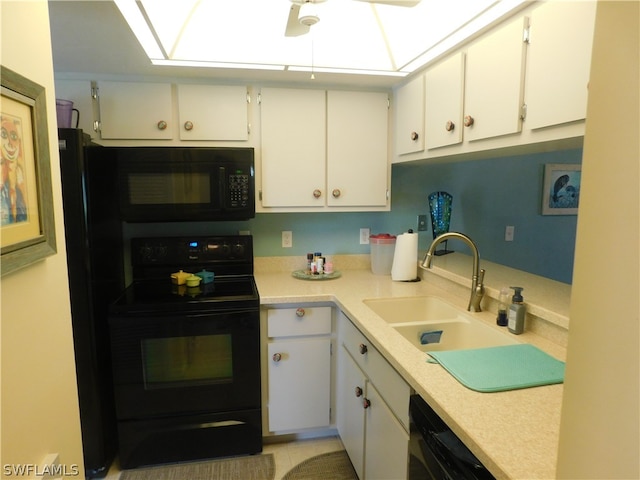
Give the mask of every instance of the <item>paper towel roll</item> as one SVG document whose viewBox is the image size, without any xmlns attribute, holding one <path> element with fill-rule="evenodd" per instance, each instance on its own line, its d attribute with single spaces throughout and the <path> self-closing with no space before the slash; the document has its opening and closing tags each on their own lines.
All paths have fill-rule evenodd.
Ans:
<svg viewBox="0 0 640 480">
<path fill-rule="evenodd" d="M 408 232 L 397 236 L 391 274 L 393 281 L 414 281 L 417 277 L 418 233 Z"/>
</svg>

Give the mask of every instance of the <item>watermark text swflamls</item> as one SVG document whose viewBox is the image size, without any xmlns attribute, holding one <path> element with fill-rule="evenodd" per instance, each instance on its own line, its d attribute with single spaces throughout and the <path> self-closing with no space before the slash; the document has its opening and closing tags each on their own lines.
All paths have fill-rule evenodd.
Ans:
<svg viewBox="0 0 640 480">
<path fill-rule="evenodd" d="M 62 464 L 39 465 L 33 464 L 3 464 L 3 474 L 7 477 L 55 477 L 71 477 L 78 476 L 80 470 L 77 464 L 66 465 Z"/>
</svg>

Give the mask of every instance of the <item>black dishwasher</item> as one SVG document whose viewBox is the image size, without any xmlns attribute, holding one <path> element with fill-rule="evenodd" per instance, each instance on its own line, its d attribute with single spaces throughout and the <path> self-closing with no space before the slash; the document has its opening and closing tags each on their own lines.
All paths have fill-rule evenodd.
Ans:
<svg viewBox="0 0 640 480">
<path fill-rule="evenodd" d="M 411 430 L 410 449 L 412 456 L 417 458 L 424 468 L 410 468 L 409 480 L 486 480 L 495 479 L 492 475 L 419 395 L 412 395 L 410 399 Z"/>
</svg>

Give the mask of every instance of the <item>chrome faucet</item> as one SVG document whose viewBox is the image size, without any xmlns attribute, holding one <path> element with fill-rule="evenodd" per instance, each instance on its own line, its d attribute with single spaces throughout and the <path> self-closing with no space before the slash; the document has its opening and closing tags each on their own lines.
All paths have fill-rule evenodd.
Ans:
<svg viewBox="0 0 640 480">
<path fill-rule="evenodd" d="M 483 282 L 485 271 L 484 269 L 479 269 L 479 253 L 477 248 L 472 239 L 464 234 L 457 232 L 447 232 L 434 239 L 420 264 L 421 268 L 431 268 L 434 253 L 437 245 L 446 240 L 455 238 L 463 241 L 471 248 L 473 255 L 473 266 L 471 292 L 469 303 L 467 309 L 468 311 L 481 312 L 480 303 L 484 294 L 484 289 Z"/>
</svg>

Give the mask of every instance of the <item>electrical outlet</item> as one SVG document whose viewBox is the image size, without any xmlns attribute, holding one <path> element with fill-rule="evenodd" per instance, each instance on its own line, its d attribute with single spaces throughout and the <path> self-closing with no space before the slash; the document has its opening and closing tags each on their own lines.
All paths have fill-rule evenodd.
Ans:
<svg viewBox="0 0 640 480">
<path fill-rule="evenodd" d="M 427 215 L 418 215 L 417 218 L 418 231 L 427 231 L 428 227 L 427 224 Z"/>
<path fill-rule="evenodd" d="M 506 226 L 505 231 L 505 241 L 511 242 L 514 241 L 515 227 L 513 226 Z"/>
<path fill-rule="evenodd" d="M 292 246 L 292 231 L 282 231 L 282 247 L 285 248 L 291 248 Z"/>
<path fill-rule="evenodd" d="M 370 229 L 368 228 L 361 228 L 360 231 L 360 243 L 361 245 L 370 243 L 369 239 L 370 235 Z"/>
</svg>

